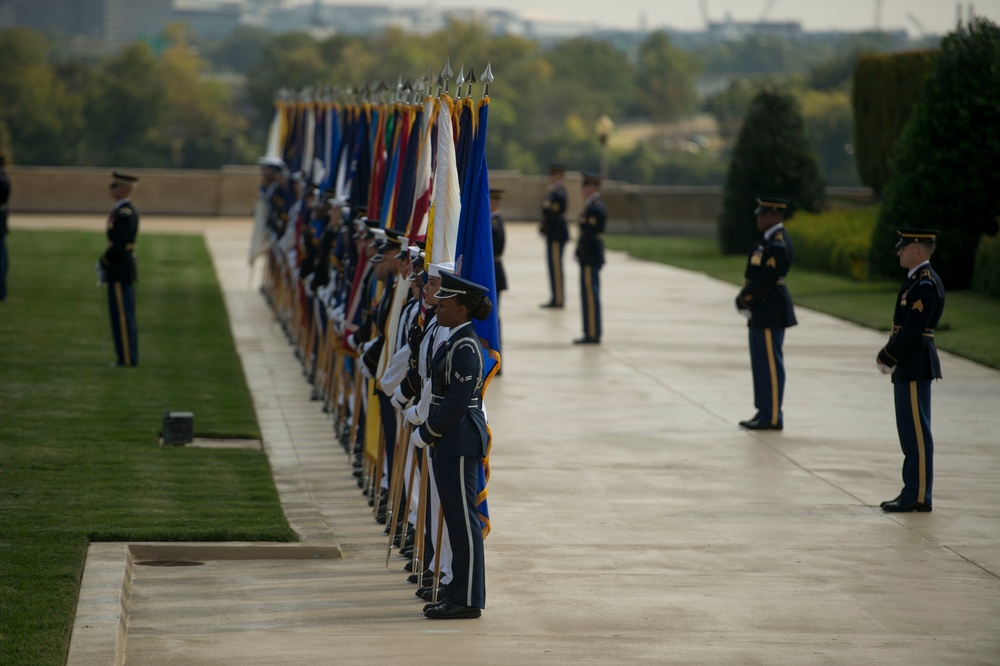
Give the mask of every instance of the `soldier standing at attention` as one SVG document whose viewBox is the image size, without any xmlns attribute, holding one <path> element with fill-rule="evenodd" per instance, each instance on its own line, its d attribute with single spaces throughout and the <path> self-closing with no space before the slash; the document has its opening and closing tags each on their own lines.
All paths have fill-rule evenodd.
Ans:
<svg viewBox="0 0 1000 666">
<path fill-rule="evenodd" d="M 545 238 L 551 295 L 550 301 L 540 306 L 544 308 L 563 308 L 564 302 L 563 250 L 569 239 L 568 227 L 565 217 L 567 197 L 566 188 L 563 180 L 566 170 L 565 166 L 554 164 L 550 166 L 549 182 L 550 186 L 542 202 L 542 218 L 540 233 Z"/>
<path fill-rule="evenodd" d="M 579 217 L 579 236 L 576 251 L 576 258 L 580 265 L 581 293 L 584 337 L 574 340 L 574 344 L 599 344 L 601 336 L 601 316 L 599 272 L 604 263 L 604 248 L 602 236 L 606 226 L 607 210 L 600 193 L 601 177 L 595 174 L 583 174 L 581 189 L 585 201 L 583 210 Z"/>
<path fill-rule="evenodd" d="M 790 201 L 774 197 L 757 197 L 757 228 L 763 235 L 749 255 L 745 272 L 745 285 L 736 298 L 736 307 L 740 314 L 748 318 L 749 340 L 756 412 L 752 419 L 739 422 L 740 426 L 752 430 L 783 430 L 782 402 L 785 382 L 785 374 L 782 350 L 785 329 L 797 324 L 792 301 L 784 281 L 793 259 L 793 246 L 783 225 Z"/>
<path fill-rule="evenodd" d="M 491 188 L 490 194 L 491 223 L 497 300 L 496 307 L 499 315 L 499 303 L 501 292 L 508 288 L 506 276 L 502 260 L 505 244 L 505 232 L 504 221 L 500 209 L 504 190 Z M 502 366 L 497 373 L 502 374 Z M 498 351 L 502 353 L 502 346 Z"/>
<path fill-rule="evenodd" d="M 134 366 L 138 365 L 137 334 L 134 284 L 137 280 L 137 275 L 134 250 L 139 224 L 139 216 L 129 198 L 139 178 L 115 171 L 109 187 L 111 196 L 116 202 L 107 220 L 108 247 L 99 260 L 99 272 L 103 282 L 107 283 L 111 327 L 117 356 L 117 366 Z"/>
<path fill-rule="evenodd" d="M 11 188 L 11 184 L 5 169 L 6 163 L 6 152 L 0 147 L 0 303 L 6 299 L 6 277 L 8 266 L 8 261 L 6 245 L 6 237 L 8 230 L 8 202 Z"/>
<path fill-rule="evenodd" d="M 877 354 L 876 365 L 883 374 L 891 374 L 894 391 L 897 431 L 904 458 L 902 472 L 903 488 L 898 497 L 880 504 L 883 510 L 889 512 L 932 512 L 933 442 L 930 428 L 931 406 L 931 381 L 943 377 L 934 340 L 934 333 L 944 309 L 945 293 L 942 281 L 929 263 L 936 246 L 937 230 L 929 229 L 904 228 L 896 230 L 900 238 L 895 247 L 902 267 L 908 270 L 907 278 L 899 292 L 894 310 L 892 331 L 888 342 Z"/>
</svg>

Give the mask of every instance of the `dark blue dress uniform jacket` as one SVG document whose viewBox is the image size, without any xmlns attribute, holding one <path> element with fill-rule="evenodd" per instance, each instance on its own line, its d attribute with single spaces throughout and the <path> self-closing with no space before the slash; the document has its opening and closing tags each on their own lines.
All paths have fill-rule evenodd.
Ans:
<svg viewBox="0 0 1000 666">
<path fill-rule="evenodd" d="M 745 274 L 745 285 L 736 298 L 736 308 L 750 310 L 752 315 L 747 325 L 752 328 L 786 328 L 797 324 L 791 296 L 784 282 L 791 265 L 794 251 L 791 240 L 786 231 L 782 226 L 768 239 L 762 238 L 749 254 Z"/>
<path fill-rule="evenodd" d="M 491 215 L 491 226 L 493 246 L 496 289 L 499 292 L 507 289 L 507 279 L 503 264 L 501 259 L 505 248 L 505 230 L 504 221 L 500 213 L 496 212 Z"/>
<path fill-rule="evenodd" d="M 937 379 L 943 377 L 933 335 L 944 309 L 945 293 L 942 281 L 928 263 L 921 266 L 905 282 L 899 292 L 893 316 L 893 331 L 888 342 L 878 355 L 878 360 L 890 367 L 897 366 L 892 375 L 892 383 L 899 383 Z"/>
<path fill-rule="evenodd" d="M 137 280 L 137 273 L 134 254 L 134 248 L 139 226 L 139 216 L 129 199 L 118 203 L 109 216 L 107 226 L 108 247 L 101 257 L 100 262 L 106 273 L 107 282 L 118 282 L 129 284 Z"/>
<path fill-rule="evenodd" d="M 482 458 L 487 454 L 488 436 L 481 399 L 483 366 L 483 354 L 481 344 L 475 333 L 473 325 L 469 322 L 453 330 L 450 336 L 434 354 L 430 370 L 432 402 L 427 419 L 420 427 L 420 437 L 429 444 L 434 444 L 432 456 L 436 458 L 466 456 Z"/>
<path fill-rule="evenodd" d="M 541 233 L 550 241 L 557 241 L 565 243 L 569 238 L 568 226 L 565 217 L 565 212 L 567 205 L 567 194 L 564 182 L 560 181 L 552 186 L 546 194 L 542 202 L 542 214 Z"/>
<path fill-rule="evenodd" d="M 579 219 L 580 234 L 576 251 L 576 258 L 580 264 L 600 267 L 605 263 L 604 246 L 601 236 L 605 230 L 607 218 L 607 209 L 599 193 L 584 207 Z"/>
</svg>

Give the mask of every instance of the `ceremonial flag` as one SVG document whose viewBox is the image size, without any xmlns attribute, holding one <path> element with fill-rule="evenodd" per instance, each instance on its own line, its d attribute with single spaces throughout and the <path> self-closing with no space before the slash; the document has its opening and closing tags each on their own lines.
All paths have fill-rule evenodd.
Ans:
<svg viewBox="0 0 1000 666">
<path fill-rule="evenodd" d="M 275 109 L 269 129 L 264 157 L 275 158 L 280 158 L 282 154 L 283 137 L 285 132 L 285 121 L 284 102 L 278 101 L 275 105 Z"/>
<path fill-rule="evenodd" d="M 411 244 L 427 235 L 428 216 L 433 185 L 433 134 L 435 102 L 429 96 L 425 102 L 423 117 L 425 126 L 421 130 L 418 163 L 415 181 L 415 199 L 407 234 Z"/>
<path fill-rule="evenodd" d="M 485 97 L 480 101 L 478 123 L 469 122 L 468 128 L 474 128 L 475 135 L 469 155 L 463 198 L 462 213 L 457 242 L 456 274 L 486 287 L 494 307 L 489 317 L 485 321 L 474 320 L 473 325 L 484 349 L 484 395 L 493 377 L 500 368 L 498 311 L 496 307 L 497 297 L 493 252 L 488 168 L 485 151 L 489 99 Z M 491 530 L 488 506 L 489 455 L 492 447 L 492 432 L 487 423 L 488 439 L 487 453 L 478 471 L 477 509 L 484 538 Z"/>
<path fill-rule="evenodd" d="M 423 109 L 417 106 L 411 106 L 406 109 L 404 131 L 401 140 L 401 156 L 402 164 L 396 186 L 397 190 L 394 205 L 392 228 L 405 233 L 408 226 L 412 212 L 416 179 L 417 154 L 420 143 L 420 131 Z"/>
<path fill-rule="evenodd" d="M 374 219 L 378 219 L 381 209 L 381 201 L 385 180 L 385 172 L 387 164 L 387 153 L 385 143 L 385 136 L 387 117 L 384 104 L 373 112 L 373 126 L 375 126 L 375 139 L 373 143 L 373 162 L 369 195 L 367 216 Z"/>
<path fill-rule="evenodd" d="M 460 189 L 455 155 L 454 134 L 452 118 L 453 103 L 449 95 L 445 94 L 441 97 L 438 119 L 437 163 L 434 179 L 433 211 L 429 217 L 427 249 L 429 253 L 428 263 L 437 263 L 454 261 L 456 254 L 456 245 L 461 207 Z"/>
<path fill-rule="evenodd" d="M 371 155 L 372 148 L 369 135 L 369 128 L 371 109 L 370 104 L 365 103 L 360 110 L 356 135 L 356 150 L 355 157 L 352 162 L 352 175 L 350 201 L 353 208 L 359 205 L 367 205 L 370 185 L 372 164 Z"/>
<path fill-rule="evenodd" d="M 316 140 L 316 132 L 317 128 L 315 106 L 313 103 L 307 103 L 303 105 L 303 117 L 304 121 L 302 149 L 301 168 L 308 184 L 312 184 L 313 159 L 315 154 Z"/>
<path fill-rule="evenodd" d="M 325 172 L 324 177 L 320 185 L 323 190 L 329 190 L 335 186 L 340 157 L 341 132 L 340 123 L 340 107 L 336 104 L 332 104 L 327 107 L 324 119 L 325 126 L 324 139 L 323 162 L 325 166 Z"/>
</svg>

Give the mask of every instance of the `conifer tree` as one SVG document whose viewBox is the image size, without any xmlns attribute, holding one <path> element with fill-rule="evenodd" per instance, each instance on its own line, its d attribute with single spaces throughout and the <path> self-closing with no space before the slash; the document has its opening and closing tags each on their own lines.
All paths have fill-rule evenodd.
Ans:
<svg viewBox="0 0 1000 666">
<path fill-rule="evenodd" d="M 824 181 L 807 137 L 803 120 L 796 100 L 788 94 L 772 91 L 763 91 L 754 98 L 746 114 L 733 151 L 724 187 L 723 207 L 718 226 L 720 249 L 727 254 L 748 253 L 759 236 L 753 214 L 756 196 L 773 196 L 791 199 L 794 208 L 814 212 L 820 209 L 824 200 Z"/>
</svg>

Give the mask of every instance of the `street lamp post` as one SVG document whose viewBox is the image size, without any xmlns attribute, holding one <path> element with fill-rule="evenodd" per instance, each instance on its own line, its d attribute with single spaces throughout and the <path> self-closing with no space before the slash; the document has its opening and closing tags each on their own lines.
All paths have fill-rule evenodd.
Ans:
<svg viewBox="0 0 1000 666">
<path fill-rule="evenodd" d="M 602 179 L 607 179 L 608 175 L 608 140 L 610 135 L 614 128 L 614 123 L 608 115 L 602 115 L 596 122 L 595 129 L 600 141 L 601 152 L 600 159 L 601 159 L 600 172 Z"/>
</svg>

